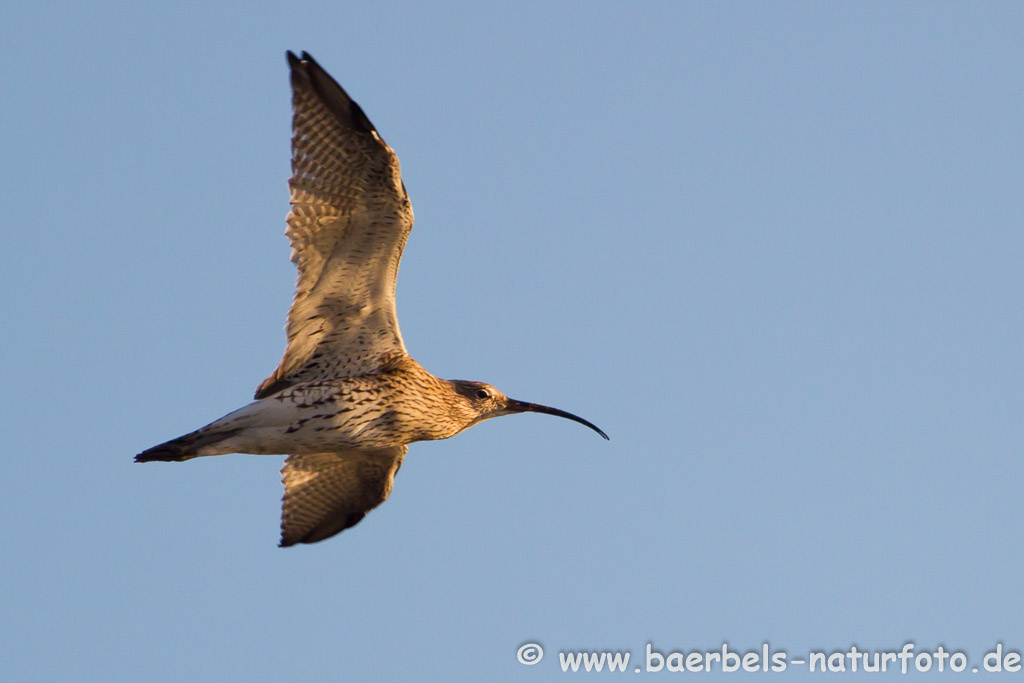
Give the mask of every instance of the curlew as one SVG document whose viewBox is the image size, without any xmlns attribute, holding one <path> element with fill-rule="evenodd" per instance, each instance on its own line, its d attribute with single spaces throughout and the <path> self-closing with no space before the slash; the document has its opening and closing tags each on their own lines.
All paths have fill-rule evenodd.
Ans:
<svg viewBox="0 0 1024 683">
<path fill-rule="evenodd" d="M 411 204 L 401 178 L 399 161 L 359 106 L 307 52 L 298 57 L 287 52 L 293 96 L 292 175 L 289 181 L 291 206 L 286 231 L 298 272 L 295 296 L 287 318 L 287 346 L 278 368 L 258 386 L 253 402 L 197 430 L 139 453 L 135 462 L 174 461 L 232 453 L 287 455 L 281 474 L 284 488 L 280 546 L 319 542 L 354 525 L 388 497 L 410 442 L 449 438 L 485 419 L 521 412 L 545 413 L 580 422 L 607 439 L 607 435 L 588 420 L 552 407 L 511 399 L 487 383 L 437 378 L 407 355 L 395 312 L 394 289 L 402 251 L 414 220 Z"/>
</svg>

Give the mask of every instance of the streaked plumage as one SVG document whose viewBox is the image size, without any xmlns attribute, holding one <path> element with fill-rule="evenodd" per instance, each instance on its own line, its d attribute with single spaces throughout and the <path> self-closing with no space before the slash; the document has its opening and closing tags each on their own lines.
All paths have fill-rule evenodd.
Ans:
<svg viewBox="0 0 1024 683">
<path fill-rule="evenodd" d="M 591 423 L 563 411 L 508 398 L 487 383 L 442 380 L 427 372 L 407 354 L 398 326 L 394 298 L 395 281 L 403 249 L 414 219 L 411 205 L 401 179 L 399 161 L 360 108 L 306 52 L 301 59 L 289 52 L 293 105 L 291 205 L 286 231 L 298 271 L 295 297 L 287 319 L 287 347 L 278 368 L 257 387 L 255 401 L 198 430 L 140 453 L 135 461 L 182 461 L 197 457 L 230 453 L 288 454 L 282 473 L 284 492 L 281 546 L 321 541 L 353 525 L 387 498 L 410 442 L 449 438 L 483 419 L 519 412 L 545 412 L 578 421 L 607 436 Z"/>
</svg>

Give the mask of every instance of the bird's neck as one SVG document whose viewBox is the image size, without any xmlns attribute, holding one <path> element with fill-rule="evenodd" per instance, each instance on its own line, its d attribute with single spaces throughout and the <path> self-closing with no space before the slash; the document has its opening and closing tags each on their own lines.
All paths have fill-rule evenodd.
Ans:
<svg viewBox="0 0 1024 683">
<path fill-rule="evenodd" d="M 464 397 L 456 391 L 452 382 L 436 377 L 408 355 L 390 358 L 380 367 L 379 376 L 392 386 L 392 400 L 396 408 L 409 417 L 416 441 L 444 439 L 452 437 L 472 425 L 477 416 Z"/>
</svg>

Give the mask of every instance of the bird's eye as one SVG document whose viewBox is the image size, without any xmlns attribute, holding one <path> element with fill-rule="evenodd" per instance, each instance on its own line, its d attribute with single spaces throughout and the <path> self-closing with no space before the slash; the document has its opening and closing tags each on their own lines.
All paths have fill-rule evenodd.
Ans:
<svg viewBox="0 0 1024 683">
<path fill-rule="evenodd" d="M 486 399 L 490 397 L 490 395 L 488 391 L 484 389 L 478 389 L 475 396 L 479 399 Z"/>
</svg>

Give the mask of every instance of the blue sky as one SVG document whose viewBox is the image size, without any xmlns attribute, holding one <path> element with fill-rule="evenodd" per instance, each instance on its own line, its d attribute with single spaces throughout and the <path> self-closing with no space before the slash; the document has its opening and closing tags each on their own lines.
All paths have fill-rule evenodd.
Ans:
<svg viewBox="0 0 1024 683">
<path fill-rule="evenodd" d="M 1023 648 L 1024 428 L 1024 201 L 1024 9 L 1017 3 L 242 3 L 6 3 L 0 24 L 2 187 L 6 251 L 1 342 L 7 487 L 0 508 L 6 550 L 0 565 L 0 662 L 12 680 L 560 680 L 559 650 L 613 650 L 754 650 L 898 650 L 906 642 L 967 652 L 973 667 L 998 643 Z M 354 529 L 317 546 L 277 549 L 281 458 L 234 455 L 169 465 L 133 465 L 133 454 L 242 406 L 280 358 L 294 275 L 284 235 L 291 118 L 284 50 L 308 50 L 347 88 L 399 155 L 417 218 L 398 280 L 399 321 L 410 353 L 437 376 L 488 381 L 512 396 L 575 411 L 609 432 L 611 443 L 572 422 L 534 415 L 492 420 L 446 442 L 413 445 L 389 501 Z M 539 642 L 548 655 L 530 668 L 516 662 L 517 647 Z"/>
</svg>

